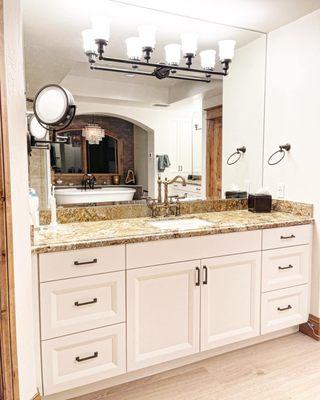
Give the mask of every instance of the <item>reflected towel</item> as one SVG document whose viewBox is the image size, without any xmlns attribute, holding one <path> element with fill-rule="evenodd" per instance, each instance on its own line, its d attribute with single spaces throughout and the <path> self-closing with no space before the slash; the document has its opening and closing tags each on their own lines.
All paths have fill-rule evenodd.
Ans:
<svg viewBox="0 0 320 400">
<path fill-rule="evenodd" d="M 160 172 L 164 172 L 165 169 L 169 167 L 170 167 L 171 163 L 170 164 L 169 156 L 166 154 L 162 155 L 159 155 L 158 158 L 158 171 Z"/>
</svg>

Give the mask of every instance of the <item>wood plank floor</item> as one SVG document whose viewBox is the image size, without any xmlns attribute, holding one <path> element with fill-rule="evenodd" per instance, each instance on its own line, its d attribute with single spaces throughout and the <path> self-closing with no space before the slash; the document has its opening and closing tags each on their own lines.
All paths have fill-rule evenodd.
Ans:
<svg viewBox="0 0 320 400">
<path fill-rule="evenodd" d="M 295 334 L 218 356 L 187 366 L 179 368 L 136 381 L 80 397 L 75 400 L 320 400 L 320 343 L 300 333 Z"/>
</svg>

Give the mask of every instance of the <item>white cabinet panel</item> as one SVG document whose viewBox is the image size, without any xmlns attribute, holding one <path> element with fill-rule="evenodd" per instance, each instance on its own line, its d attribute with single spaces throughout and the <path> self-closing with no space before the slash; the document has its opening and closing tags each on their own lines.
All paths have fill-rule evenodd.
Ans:
<svg viewBox="0 0 320 400">
<path fill-rule="evenodd" d="M 96 274 L 122 270 L 125 270 L 125 248 L 124 244 L 119 246 L 101 247 L 51 253 L 39 254 L 39 266 L 40 282 L 50 281 L 62 279 Z"/>
<path fill-rule="evenodd" d="M 305 245 L 303 246 L 296 246 L 265 251 L 263 253 L 262 276 L 262 291 L 264 292 L 304 284 L 308 282 L 310 278 L 310 245 Z"/>
<path fill-rule="evenodd" d="M 41 326 L 42 340 L 99 327 L 106 325 L 124 322 L 125 318 L 125 271 L 63 280 L 44 283 L 40 284 L 41 306 Z"/>
<path fill-rule="evenodd" d="M 42 355 L 44 394 L 47 395 L 84 385 L 118 375 L 126 372 L 125 331 L 125 324 L 120 324 L 107 327 L 54 339 L 42 342 Z"/>
<path fill-rule="evenodd" d="M 261 265 L 261 252 L 214 258 L 202 261 L 203 283 L 201 294 L 201 351 L 210 349 L 246 339 L 259 335 L 260 321 L 260 287 Z"/>
<path fill-rule="evenodd" d="M 127 271 L 127 353 L 128 371 L 134 370 L 199 352 L 199 328 L 200 286 L 195 284 L 199 278 L 200 262 L 185 262 L 154 267 L 144 268 Z"/>
<path fill-rule="evenodd" d="M 262 294 L 262 301 L 261 305 L 262 309 L 261 316 L 261 334 L 264 334 L 275 331 L 306 322 L 308 320 L 309 300 L 309 292 L 308 285 L 302 285 L 266 293 Z"/>
<path fill-rule="evenodd" d="M 131 244 L 127 245 L 127 269 L 136 268 L 153 265 L 158 265 L 167 263 L 185 261 L 195 259 L 208 258 L 218 256 L 256 251 L 261 249 L 261 231 L 248 231 L 244 232 L 239 232 L 186 238 L 165 240 Z"/>
<path fill-rule="evenodd" d="M 312 239 L 312 225 L 302 225 L 289 227 L 285 227 L 275 228 L 263 230 L 263 249 L 281 248 L 282 247 L 295 246 L 299 245 L 310 244 Z"/>
</svg>

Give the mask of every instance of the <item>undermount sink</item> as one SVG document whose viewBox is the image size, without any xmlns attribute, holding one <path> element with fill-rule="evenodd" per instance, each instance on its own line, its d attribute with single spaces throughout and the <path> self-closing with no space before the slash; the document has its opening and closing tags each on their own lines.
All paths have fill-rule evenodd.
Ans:
<svg viewBox="0 0 320 400">
<path fill-rule="evenodd" d="M 178 220 L 171 219 L 158 221 L 150 222 L 151 225 L 162 230 L 188 230 L 204 228 L 212 227 L 214 225 L 211 223 L 200 219 L 194 218 L 187 218 L 185 219 L 176 219 Z"/>
</svg>

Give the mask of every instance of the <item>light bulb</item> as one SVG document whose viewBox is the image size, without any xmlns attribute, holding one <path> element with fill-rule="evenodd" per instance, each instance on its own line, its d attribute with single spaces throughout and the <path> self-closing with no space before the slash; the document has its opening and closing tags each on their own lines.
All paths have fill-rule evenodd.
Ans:
<svg viewBox="0 0 320 400">
<path fill-rule="evenodd" d="M 129 59 L 139 61 L 141 58 L 142 49 L 141 40 L 139 37 L 130 37 L 126 39 L 127 51 L 127 55 Z"/>
<path fill-rule="evenodd" d="M 197 48 L 197 43 L 198 35 L 193 33 L 183 33 L 185 34 L 181 34 L 181 38 L 182 50 L 184 55 L 190 54 L 194 56 L 196 54 Z"/>
<path fill-rule="evenodd" d="M 220 61 L 227 60 L 232 60 L 234 56 L 234 53 L 236 41 L 234 40 L 221 40 L 223 41 L 219 41 L 219 55 Z"/>
<path fill-rule="evenodd" d="M 201 64 L 202 68 L 206 70 L 213 70 L 215 65 L 215 61 L 216 51 L 214 50 L 204 50 L 200 52 Z"/>
<path fill-rule="evenodd" d="M 97 47 L 95 41 L 94 33 L 93 29 L 87 29 L 83 31 L 82 30 L 83 43 L 83 47 L 85 51 L 86 52 L 95 53 Z"/>
<path fill-rule="evenodd" d="M 165 46 L 165 50 L 166 60 L 167 64 L 172 65 L 178 66 L 180 61 L 181 55 L 181 45 L 179 44 L 169 44 Z"/>
<path fill-rule="evenodd" d="M 110 29 L 111 19 L 105 16 L 92 16 L 91 19 L 92 24 L 92 28 L 94 32 L 94 39 L 99 40 L 105 40 L 107 43 L 110 37 Z"/>
<path fill-rule="evenodd" d="M 155 47 L 156 37 L 155 39 L 156 31 L 157 27 L 150 25 L 144 25 L 138 27 L 138 31 L 141 42 L 142 47 L 145 47 L 154 49 Z"/>
</svg>

